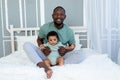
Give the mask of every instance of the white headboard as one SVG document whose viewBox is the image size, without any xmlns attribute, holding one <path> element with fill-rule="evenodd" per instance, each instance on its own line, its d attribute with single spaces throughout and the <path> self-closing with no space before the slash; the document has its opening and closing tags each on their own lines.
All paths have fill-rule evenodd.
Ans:
<svg viewBox="0 0 120 80">
<path fill-rule="evenodd" d="M 16 52 L 16 37 L 21 36 L 25 36 L 25 37 L 38 35 L 38 32 L 39 28 L 38 27 L 34 28 L 13 28 L 12 24 L 10 27 L 11 44 L 12 52 L 12 54 L 15 50 Z M 71 26 L 70 28 L 74 31 L 75 35 L 75 37 L 77 37 L 78 38 L 76 42 L 78 43 L 76 44 L 82 44 L 83 49 L 84 48 L 88 48 L 89 46 L 89 40 L 87 34 L 87 29 L 85 27 L 81 26 Z M 22 33 L 22 35 L 18 35 L 21 33 Z M 17 36 L 16 34 L 17 32 Z"/>
</svg>

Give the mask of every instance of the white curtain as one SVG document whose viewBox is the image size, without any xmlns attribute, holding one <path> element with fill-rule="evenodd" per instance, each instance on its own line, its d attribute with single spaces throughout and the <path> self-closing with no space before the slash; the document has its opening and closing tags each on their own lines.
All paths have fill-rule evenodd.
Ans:
<svg viewBox="0 0 120 80">
<path fill-rule="evenodd" d="M 84 0 L 85 16 L 85 26 L 89 27 L 88 28 L 89 37 L 90 41 L 90 48 L 94 49 L 95 50 L 100 53 L 107 53 L 110 58 L 115 62 L 118 63 L 118 59 L 119 60 L 118 57 L 120 54 L 118 54 L 120 46 L 120 0 Z"/>
</svg>

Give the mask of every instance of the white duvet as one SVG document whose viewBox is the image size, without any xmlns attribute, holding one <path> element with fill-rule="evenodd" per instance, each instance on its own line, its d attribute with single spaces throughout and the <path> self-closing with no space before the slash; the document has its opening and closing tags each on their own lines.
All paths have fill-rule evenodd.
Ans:
<svg viewBox="0 0 120 80">
<path fill-rule="evenodd" d="M 46 75 L 43 68 L 39 68 L 34 65 L 27 57 L 24 52 L 18 51 L 20 52 L 16 52 L 6 57 L 1 58 L 0 61 L 0 80 L 116 80 L 120 80 L 120 66 L 119 66 L 111 61 L 106 54 L 97 54 L 94 52 L 90 50 L 86 50 L 87 55 L 86 53 L 87 58 L 82 62 L 78 64 L 67 64 L 63 66 L 56 66 L 52 67 L 53 71 L 53 76 L 49 79 L 46 78 Z"/>
</svg>

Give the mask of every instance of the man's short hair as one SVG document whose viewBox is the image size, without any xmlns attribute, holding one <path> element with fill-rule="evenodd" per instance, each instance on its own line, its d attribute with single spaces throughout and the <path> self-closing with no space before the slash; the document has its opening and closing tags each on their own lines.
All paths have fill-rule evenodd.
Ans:
<svg viewBox="0 0 120 80">
<path fill-rule="evenodd" d="M 64 12 L 65 13 L 66 13 L 65 9 L 61 6 L 56 6 L 58 7 L 54 8 L 53 13 L 58 9 L 62 9 Z"/>
</svg>

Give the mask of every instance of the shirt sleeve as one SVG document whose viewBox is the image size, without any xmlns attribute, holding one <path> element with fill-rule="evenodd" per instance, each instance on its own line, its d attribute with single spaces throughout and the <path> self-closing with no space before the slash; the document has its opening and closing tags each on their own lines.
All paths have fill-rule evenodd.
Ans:
<svg viewBox="0 0 120 80">
<path fill-rule="evenodd" d="M 75 44 L 75 40 L 74 33 L 72 30 L 69 32 L 69 39 L 68 44 L 71 44 L 69 45 L 74 44 Z"/>
<path fill-rule="evenodd" d="M 39 32 L 38 36 L 41 38 L 45 38 L 45 31 L 44 26 L 41 26 Z"/>
</svg>

